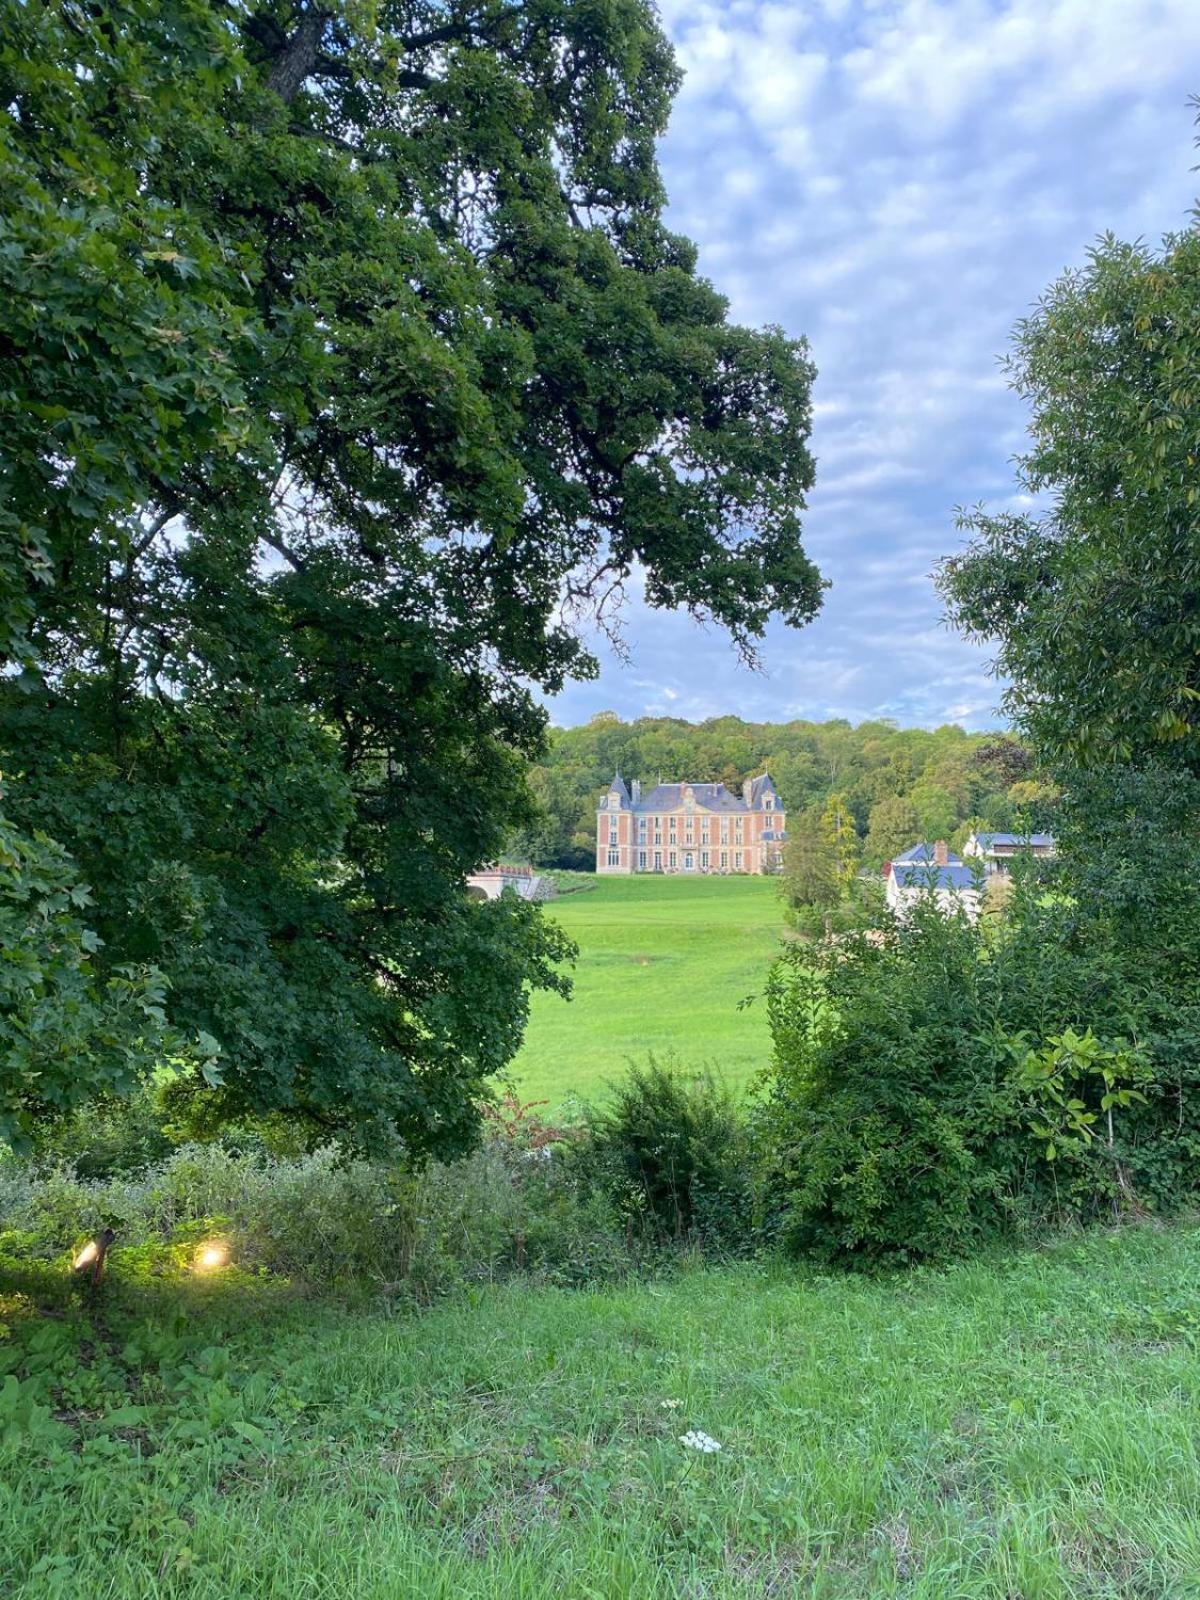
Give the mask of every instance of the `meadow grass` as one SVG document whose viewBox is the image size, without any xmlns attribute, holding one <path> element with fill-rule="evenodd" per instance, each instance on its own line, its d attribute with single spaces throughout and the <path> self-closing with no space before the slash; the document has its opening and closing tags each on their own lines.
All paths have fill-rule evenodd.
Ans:
<svg viewBox="0 0 1200 1600">
<path fill-rule="evenodd" d="M 14 1600 L 230 1600 L 408 1600 L 700 1600 L 811 1596 L 827 1600 L 1163 1600 L 1200 1594 L 1199 1229 L 1142 1227 L 1060 1243 L 1046 1250 L 874 1282 L 755 1266 L 686 1270 L 669 1280 L 598 1292 L 485 1287 L 429 1313 L 345 1309 L 298 1300 L 266 1283 L 130 1278 L 119 1252 L 102 1300 L 89 1307 L 50 1269 L 28 1270 L 0 1303 L 0 1551 L 0 1592 Z M 679 1443 L 686 1430 L 702 1429 L 723 1447 L 703 1456 Z"/>
<path fill-rule="evenodd" d="M 733 1087 L 742 1085 L 767 1062 L 770 1045 L 763 1004 L 739 1010 L 739 1002 L 762 992 L 767 970 L 784 932 L 776 879 L 759 877 L 694 878 L 649 876 L 593 879 L 594 889 L 560 896 L 546 910 L 580 946 L 571 1001 L 547 994 L 535 995 L 525 1041 L 512 1071 L 521 1094 L 559 1105 L 567 1094 L 595 1097 L 634 1060 L 644 1061 L 648 1055 L 673 1056 L 684 1065 L 715 1068 Z"/>
</svg>

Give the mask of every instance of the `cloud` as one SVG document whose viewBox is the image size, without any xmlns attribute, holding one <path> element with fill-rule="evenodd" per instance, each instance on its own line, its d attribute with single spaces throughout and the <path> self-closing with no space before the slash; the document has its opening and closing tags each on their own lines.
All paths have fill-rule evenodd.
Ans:
<svg viewBox="0 0 1200 1600">
<path fill-rule="evenodd" d="M 769 629 L 762 675 L 747 674 L 719 633 L 631 604 L 626 637 L 634 662 L 626 668 L 602 648 L 600 681 L 571 687 L 551 708 L 556 721 L 573 722 L 609 706 L 630 717 L 654 709 L 684 716 L 894 716 L 903 722 L 992 724 L 1003 687 L 988 676 L 986 654 L 945 629 L 929 573 L 957 541 L 952 508 L 985 500 L 998 508 L 1024 506 L 1010 463 L 1023 442 L 1024 414 L 999 370 L 1012 326 L 1065 267 L 1079 264 L 1099 232 L 1154 238 L 1186 224 L 1194 196 L 1191 94 L 1200 89 L 1200 4 L 1191 0 L 824 0 L 806 7 L 783 0 L 661 0 L 660 10 L 687 74 L 661 154 L 674 225 L 699 241 L 701 269 L 729 296 L 734 317 L 807 335 L 818 370 L 813 443 L 819 475 L 805 518 L 805 546 L 833 583 L 820 619 L 802 632 Z"/>
</svg>

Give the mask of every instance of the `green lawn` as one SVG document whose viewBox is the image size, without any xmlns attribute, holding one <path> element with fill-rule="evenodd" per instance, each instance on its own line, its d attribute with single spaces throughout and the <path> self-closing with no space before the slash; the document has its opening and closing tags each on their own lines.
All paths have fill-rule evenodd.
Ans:
<svg viewBox="0 0 1200 1600">
<path fill-rule="evenodd" d="M 629 1060 L 673 1053 L 683 1063 L 713 1066 L 733 1084 L 743 1083 L 766 1062 L 770 1042 L 762 1003 L 740 1011 L 738 1002 L 760 991 L 783 930 L 776 880 L 768 878 L 645 877 L 595 879 L 593 889 L 561 896 L 546 908 L 580 946 L 573 997 L 568 1003 L 553 995 L 535 995 L 526 1041 L 513 1070 L 522 1093 L 557 1104 L 570 1091 L 590 1097 L 626 1070 Z"/>
<path fill-rule="evenodd" d="M 264 1284 L 129 1279 L 119 1253 L 101 1305 L 84 1310 L 58 1271 L 30 1272 L 0 1303 L 0 1385 L 0 1591 L 7 1600 L 759 1600 L 1179 1600 L 1200 1593 L 1200 1230 L 1142 1228 L 881 1282 L 752 1268 L 690 1271 L 673 1280 L 595 1292 L 488 1286 L 430 1313 L 392 1314 L 305 1302 Z M 679 1442 L 686 1430 L 702 1429 L 723 1448 L 700 1456 Z"/>
</svg>

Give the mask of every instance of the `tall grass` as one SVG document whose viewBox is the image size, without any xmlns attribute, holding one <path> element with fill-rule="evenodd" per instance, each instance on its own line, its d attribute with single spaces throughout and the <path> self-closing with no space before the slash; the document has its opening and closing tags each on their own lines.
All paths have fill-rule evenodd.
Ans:
<svg viewBox="0 0 1200 1600">
<path fill-rule="evenodd" d="M 0 1354 L 0 1591 L 16 1600 L 113 1600 L 475 1597 L 479 1600 L 704 1600 L 813 1596 L 823 1600 L 1157 1600 L 1194 1595 L 1200 1563 L 1197 1320 L 1200 1230 L 1184 1226 L 1093 1234 L 1040 1252 L 870 1282 L 749 1266 L 683 1273 L 673 1280 L 575 1293 L 520 1284 L 482 1286 L 433 1312 L 400 1315 L 295 1301 L 237 1281 L 113 1278 L 106 1298 L 86 1306 L 49 1266 L 0 1302 L 9 1334 Z M 723 1448 L 701 1456 L 679 1442 L 688 1429 L 703 1429 Z"/>
</svg>

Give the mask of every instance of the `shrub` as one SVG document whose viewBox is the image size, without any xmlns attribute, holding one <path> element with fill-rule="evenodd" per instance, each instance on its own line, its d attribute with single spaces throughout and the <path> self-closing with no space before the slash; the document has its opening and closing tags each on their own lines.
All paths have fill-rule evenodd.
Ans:
<svg viewBox="0 0 1200 1600">
<path fill-rule="evenodd" d="M 164 1160 L 175 1146 L 165 1129 L 157 1092 L 150 1084 L 142 1083 L 128 1098 L 100 1100 L 78 1109 L 45 1130 L 36 1147 L 41 1160 L 68 1162 L 81 1178 L 96 1180 L 141 1172 Z"/>
<path fill-rule="evenodd" d="M 118 1249 L 189 1239 L 214 1229 L 230 1240 L 236 1260 L 320 1288 L 383 1290 L 425 1301 L 462 1283 L 487 1281 L 525 1272 L 562 1284 L 612 1278 L 626 1269 L 629 1260 L 613 1208 L 546 1144 L 530 1148 L 510 1129 L 459 1161 L 410 1173 L 390 1164 L 348 1159 L 332 1145 L 301 1156 L 273 1157 L 259 1149 L 231 1150 L 220 1144 L 182 1146 L 155 1168 L 138 1176 L 90 1182 L 64 1162 L 33 1167 L 10 1159 L 0 1164 L 0 1229 L 20 1232 L 26 1253 L 50 1259 L 67 1253 L 104 1225 L 116 1228 Z"/>
<path fill-rule="evenodd" d="M 631 1238 L 660 1244 L 685 1242 L 724 1251 L 744 1251 L 754 1243 L 750 1154 L 744 1121 L 729 1090 L 709 1072 L 690 1073 L 651 1057 L 646 1065 L 632 1065 L 626 1078 L 613 1086 L 611 1100 L 601 1108 L 590 1108 L 586 1120 L 587 1136 L 571 1157 L 586 1181 L 606 1194 L 622 1215 Z"/>
<path fill-rule="evenodd" d="M 995 1164 L 986 1158 L 1006 1119 L 1006 1097 L 993 1054 L 980 1043 L 987 1026 L 980 991 L 981 934 L 963 915 L 943 916 L 931 902 L 920 906 L 881 942 L 853 936 L 831 947 L 786 949 L 767 984 L 775 1062 L 757 1122 L 764 1155 L 764 1209 L 789 1250 L 847 1261 L 900 1261 L 940 1256 L 961 1248 L 999 1218 L 1001 1181 Z"/>
</svg>

